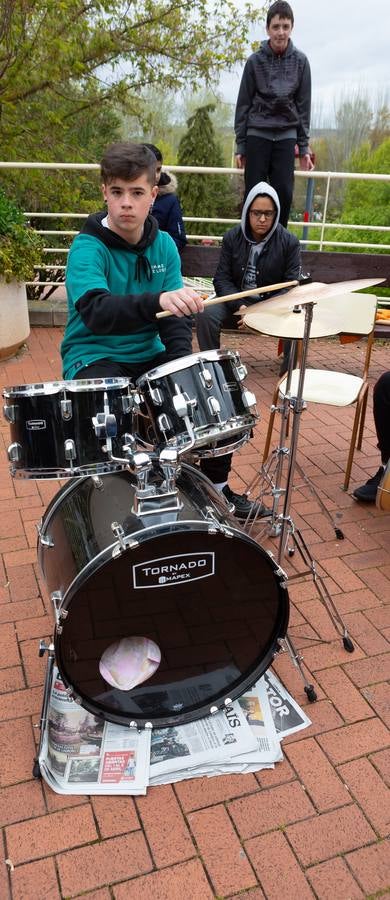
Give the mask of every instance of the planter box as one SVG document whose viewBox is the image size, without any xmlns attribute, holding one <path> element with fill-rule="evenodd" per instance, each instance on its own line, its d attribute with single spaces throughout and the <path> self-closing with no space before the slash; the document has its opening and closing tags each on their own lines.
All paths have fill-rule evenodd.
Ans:
<svg viewBox="0 0 390 900">
<path fill-rule="evenodd" d="M 25 285 L 17 282 L 7 283 L 0 278 L 0 359 L 5 359 L 14 355 L 18 350 L 24 344 L 30 333 L 30 329 L 27 298 Z"/>
</svg>

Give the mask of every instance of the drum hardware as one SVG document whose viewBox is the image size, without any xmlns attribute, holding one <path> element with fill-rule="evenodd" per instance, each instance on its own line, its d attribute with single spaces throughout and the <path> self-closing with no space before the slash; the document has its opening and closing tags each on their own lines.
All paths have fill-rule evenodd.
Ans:
<svg viewBox="0 0 390 900">
<path fill-rule="evenodd" d="M 220 424 L 222 424 L 221 412 L 221 408 L 217 398 L 213 397 L 208 397 L 207 401 L 210 411 L 217 419 Z"/>
<path fill-rule="evenodd" d="M 33 774 L 38 778 L 55 660 L 69 697 L 101 719 L 136 728 L 169 727 L 209 715 L 225 707 L 257 680 L 270 664 L 286 632 L 289 606 L 285 575 L 271 557 L 239 525 L 207 478 L 184 463 L 177 467 L 178 455 L 167 448 L 153 460 L 158 494 L 162 495 L 167 483 L 175 483 L 180 502 L 174 520 L 162 510 L 158 522 L 144 528 L 132 511 L 138 482 L 134 473 L 124 470 L 106 475 L 103 491 L 95 491 L 95 478 L 75 479 L 62 488 L 50 504 L 43 519 L 38 547 L 39 563 L 53 602 L 56 622 L 54 642 L 40 645 L 40 654 L 49 653 L 41 718 L 41 740 Z M 133 635 L 153 634 L 163 658 L 155 673 L 130 690 L 122 690 L 105 682 L 98 663 L 113 641 Z M 63 589 L 56 589 L 60 559 Z M 143 472 L 149 469 L 145 454 L 140 454 Z M 231 541 L 231 553 L 224 550 L 226 537 Z M 214 535 L 211 544 L 206 543 L 208 534 Z M 202 579 L 201 591 L 195 583 Z M 112 534 L 117 541 L 113 549 Z M 53 541 L 46 540 L 49 531 Z"/>
<path fill-rule="evenodd" d="M 280 445 L 272 455 L 276 458 L 275 481 L 271 477 L 270 466 L 265 466 L 249 487 L 249 494 L 258 483 L 265 482 L 266 489 L 270 487 L 273 498 L 272 516 L 264 526 L 264 532 L 267 528 L 270 535 L 277 536 L 279 541 L 277 558 L 279 565 L 286 554 L 291 557 L 297 552 L 306 569 L 288 576 L 290 582 L 299 581 L 307 575 L 311 575 L 319 596 L 337 632 L 341 636 L 344 648 L 349 652 L 353 652 L 354 646 L 344 622 L 326 586 L 323 577 L 319 574 L 314 560 L 300 530 L 295 525 L 290 513 L 294 474 L 298 466 L 296 458 L 301 414 L 306 405 L 303 399 L 303 389 L 312 320 L 315 301 L 306 299 L 303 306 L 304 314 L 302 344 L 302 355 L 296 396 L 292 397 L 290 392 L 297 340 L 294 335 L 291 344 L 284 397 L 278 410 L 281 414 Z M 301 674 L 308 699 L 312 702 L 316 699 L 316 693 L 312 684 L 308 684 L 302 665 L 302 657 L 287 634 L 283 641 L 294 664 Z M 308 478 L 304 476 L 305 481 L 318 499 L 322 510 L 326 513 L 336 531 L 336 537 L 343 537 L 342 531 L 336 528 L 331 516 Z M 292 428 L 289 448 L 285 447 L 288 419 L 292 414 Z M 249 534 L 254 526 L 257 519 L 250 521 L 248 516 L 245 526 Z M 284 466 L 287 460 L 286 487 L 282 487 Z M 278 506 L 283 496 L 283 512 L 279 515 Z M 264 489 L 260 493 L 260 498 L 264 498 Z M 268 334 L 268 325 L 265 330 Z"/>
<path fill-rule="evenodd" d="M 126 544 L 124 540 L 125 533 L 123 527 L 117 522 L 112 522 L 110 527 L 113 533 L 117 539 L 120 545 L 121 550 L 126 550 Z M 120 552 L 119 547 L 118 550 Z"/>
<path fill-rule="evenodd" d="M 73 439 L 67 439 L 64 444 L 64 451 L 65 459 L 71 462 L 76 459 L 77 456 L 75 444 Z"/>
<path fill-rule="evenodd" d="M 213 385 L 213 379 L 210 370 L 206 368 L 204 362 L 200 357 L 199 361 L 201 370 L 199 375 L 201 382 L 206 389 L 211 389 Z"/>
<path fill-rule="evenodd" d="M 53 605 L 55 621 L 57 625 L 60 621 L 60 617 L 64 619 L 67 616 L 63 615 L 67 612 L 64 609 L 62 612 L 62 616 L 60 616 L 61 605 L 63 598 L 62 592 L 57 590 L 51 593 L 51 600 Z M 45 542 L 45 537 L 42 541 L 43 546 L 54 546 L 54 542 L 48 543 Z"/>
<path fill-rule="evenodd" d="M 126 463 L 122 461 L 116 462 L 114 458 L 119 456 L 124 437 L 133 432 L 133 411 L 135 404 L 134 389 L 127 378 L 101 378 L 22 385 L 6 388 L 2 394 L 5 398 L 4 415 L 10 426 L 11 440 L 8 452 L 12 475 L 16 477 L 40 479 L 55 478 L 72 478 L 115 471 Z"/>
<path fill-rule="evenodd" d="M 60 401 L 60 406 L 62 419 L 66 421 L 70 420 L 72 417 L 72 401 L 70 400 L 64 399 Z"/>
<path fill-rule="evenodd" d="M 7 452 L 9 462 L 14 463 L 20 462 L 22 458 L 22 448 L 20 444 L 15 442 L 9 445 Z"/>
<path fill-rule="evenodd" d="M 45 546 L 49 547 L 53 547 L 54 543 L 50 535 L 42 535 L 41 528 L 42 530 L 42 519 L 41 522 L 37 524 L 37 529 L 39 541 Z"/>
<path fill-rule="evenodd" d="M 3 413 L 5 418 L 8 422 L 12 424 L 16 422 L 17 407 L 14 405 L 6 405 L 6 403 L 3 407 Z"/>
</svg>

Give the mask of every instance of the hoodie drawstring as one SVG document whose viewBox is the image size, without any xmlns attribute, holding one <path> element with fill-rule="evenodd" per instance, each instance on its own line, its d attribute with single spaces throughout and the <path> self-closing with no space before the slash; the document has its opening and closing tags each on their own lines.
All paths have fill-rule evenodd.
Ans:
<svg viewBox="0 0 390 900">
<path fill-rule="evenodd" d="M 152 269 L 148 258 L 142 255 L 139 256 L 137 256 L 135 267 L 135 277 L 138 282 L 141 282 L 142 275 L 149 281 L 153 280 L 152 279 Z"/>
</svg>

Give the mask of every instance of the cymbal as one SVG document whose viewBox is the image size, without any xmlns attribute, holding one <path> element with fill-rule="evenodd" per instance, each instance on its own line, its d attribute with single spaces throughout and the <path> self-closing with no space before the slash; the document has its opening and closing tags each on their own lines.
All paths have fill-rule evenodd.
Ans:
<svg viewBox="0 0 390 900">
<path fill-rule="evenodd" d="M 385 278 L 367 278 L 336 282 L 328 284 L 321 282 L 314 282 L 295 287 L 284 294 L 251 305 L 250 312 L 253 313 L 269 309 L 282 301 L 286 302 L 288 299 L 288 307 L 294 304 L 302 305 L 306 302 L 317 302 L 322 298 L 343 295 L 355 291 L 374 286 L 385 281 Z"/>
<path fill-rule="evenodd" d="M 265 301 L 255 306 L 263 307 L 256 312 L 252 306 L 243 317 L 244 324 L 252 330 L 281 338 L 292 339 L 300 339 L 304 337 L 305 321 L 305 315 L 304 308 L 309 302 L 313 302 L 313 314 L 310 331 L 310 337 L 315 338 L 335 335 L 341 333 L 344 329 L 344 315 L 341 314 L 340 303 L 343 299 L 350 298 L 350 293 L 337 298 L 337 305 L 321 306 L 321 300 L 317 303 L 307 300 L 298 311 L 294 311 L 294 304 L 288 302 L 288 296 L 278 297 L 271 306 L 271 301 Z"/>
</svg>

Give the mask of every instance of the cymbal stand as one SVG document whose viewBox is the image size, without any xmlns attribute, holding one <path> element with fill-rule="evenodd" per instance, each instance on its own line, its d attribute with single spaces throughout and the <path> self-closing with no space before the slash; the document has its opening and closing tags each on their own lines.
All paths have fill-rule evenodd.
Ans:
<svg viewBox="0 0 390 900">
<path fill-rule="evenodd" d="M 302 355 L 296 396 L 292 398 L 290 391 L 296 340 L 292 341 L 285 389 L 281 413 L 280 446 L 276 452 L 276 469 L 274 486 L 267 468 L 261 475 L 271 488 L 273 499 L 273 506 L 271 516 L 264 528 L 279 538 L 277 560 L 280 566 L 285 555 L 292 557 L 296 551 L 306 568 L 287 577 L 289 582 L 300 580 L 310 573 L 320 598 L 337 632 L 341 635 L 344 647 L 349 652 L 353 652 L 354 647 L 346 626 L 327 588 L 323 578 L 318 572 L 315 561 L 312 556 L 300 530 L 296 527 L 290 513 L 295 470 L 297 466 L 296 458 L 301 414 L 305 406 L 303 391 L 311 324 L 313 317 L 314 301 L 304 305 L 305 320 L 302 347 Z M 316 697 L 314 687 L 307 682 L 302 666 L 302 658 L 288 635 L 283 640 L 294 664 L 299 671 L 304 682 L 304 688 L 309 700 L 314 701 Z M 285 447 L 287 423 L 291 411 L 293 416 L 289 449 Z M 252 521 L 247 518 L 244 528 L 250 533 L 257 520 L 256 516 Z M 288 463 L 285 488 L 282 488 L 283 471 L 286 459 Z M 279 514 L 278 509 L 281 497 L 283 497 L 283 512 Z"/>
</svg>

